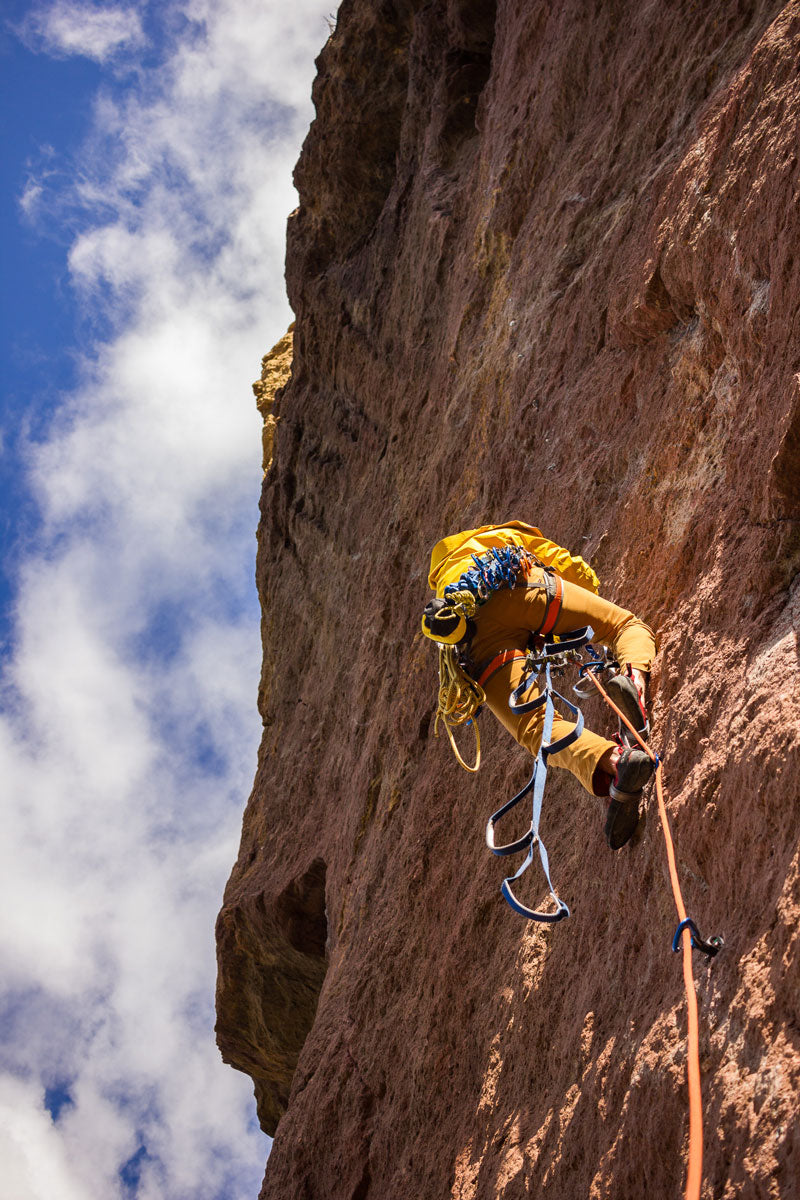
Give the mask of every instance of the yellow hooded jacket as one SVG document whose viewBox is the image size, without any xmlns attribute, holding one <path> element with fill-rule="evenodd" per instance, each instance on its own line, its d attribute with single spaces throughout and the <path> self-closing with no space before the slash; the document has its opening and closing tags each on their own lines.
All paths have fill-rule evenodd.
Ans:
<svg viewBox="0 0 800 1200">
<path fill-rule="evenodd" d="M 566 549 L 543 537 L 540 530 L 521 522 L 510 521 L 503 525 L 486 526 L 458 533 L 442 539 L 432 549 L 429 584 L 439 598 L 443 597 L 445 586 L 457 581 L 462 573 L 474 566 L 472 554 L 480 555 L 491 549 L 517 545 L 527 549 L 544 564 L 552 567 L 559 576 L 596 594 L 599 590 L 599 580 L 592 568 L 581 558 L 570 554 Z"/>
</svg>

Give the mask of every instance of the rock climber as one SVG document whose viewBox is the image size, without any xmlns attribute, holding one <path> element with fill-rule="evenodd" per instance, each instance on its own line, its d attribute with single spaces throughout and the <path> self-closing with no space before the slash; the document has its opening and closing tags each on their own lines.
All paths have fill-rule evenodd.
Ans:
<svg viewBox="0 0 800 1200">
<path fill-rule="evenodd" d="M 437 597 L 425 607 L 422 632 L 437 642 L 455 646 L 462 670 L 484 690 L 486 705 L 524 748 L 535 757 L 542 741 L 544 707 L 519 715 L 509 710 L 509 696 L 525 677 L 525 653 L 535 635 L 563 635 L 590 625 L 596 642 L 610 646 L 621 670 L 606 685 L 612 699 L 644 739 L 648 732 L 646 686 L 656 649 L 653 631 L 632 613 L 599 596 L 599 579 L 588 563 L 544 537 L 538 529 L 521 522 L 513 522 L 464 531 L 440 540 L 432 551 L 429 582 Z M 635 833 L 639 819 L 639 800 L 654 768 L 650 757 L 639 748 L 621 721 L 617 740 L 609 740 L 585 728 L 575 742 L 549 758 L 549 764 L 570 771 L 591 795 L 609 798 L 605 829 L 606 840 L 613 851 L 622 848 Z M 576 727 L 556 714 L 552 731 L 553 743 Z M 466 603 L 470 586 L 478 603 Z"/>
</svg>

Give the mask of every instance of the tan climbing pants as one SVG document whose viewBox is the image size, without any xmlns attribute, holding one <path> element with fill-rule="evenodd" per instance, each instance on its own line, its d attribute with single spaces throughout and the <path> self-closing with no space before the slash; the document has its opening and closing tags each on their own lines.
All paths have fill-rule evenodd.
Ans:
<svg viewBox="0 0 800 1200">
<path fill-rule="evenodd" d="M 650 628 L 630 612 L 566 580 L 563 584 L 563 602 L 553 632 L 563 634 L 590 625 L 594 632 L 594 643 L 610 645 L 621 666 L 628 665 L 649 673 L 656 650 L 654 635 Z M 527 587 L 497 590 L 479 610 L 475 618 L 476 631 L 470 647 L 471 658 L 481 669 L 494 656 L 504 649 L 525 649 L 531 633 L 539 628 L 544 621 L 546 598 L 541 573 L 534 571 Z M 496 671 L 485 684 L 486 701 L 489 708 L 520 744 L 535 756 L 541 743 L 544 720 L 544 705 L 530 713 L 514 715 L 508 707 L 509 694 L 521 683 L 525 660 L 518 658 Z M 569 770 L 590 794 L 603 795 L 608 793 L 609 776 L 597 770 L 600 758 L 617 744 L 585 729 L 576 742 L 549 758 L 549 764 Z M 574 729 L 575 724 L 555 715 L 551 740 L 556 741 Z M 526 695 L 526 700 L 534 698 L 537 693 L 535 686 Z"/>
</svg>

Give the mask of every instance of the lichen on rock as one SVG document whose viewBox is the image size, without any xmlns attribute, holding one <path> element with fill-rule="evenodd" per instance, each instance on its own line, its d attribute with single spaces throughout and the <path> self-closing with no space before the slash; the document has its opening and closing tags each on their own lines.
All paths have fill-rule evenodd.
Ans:
<svg viewBox="0 0 800 1200">
<path fill-rule="evenodd" d="M 262 469 L 265 475 L 272 463 L 273 447 L 277 418 L 273 410 L 278 392 L 287 384 L 291 376 L 293 353 L 293 337 L 294 323 L 292 323 L 287 332 L 262 359 L 260 379 L 252 384 L 258 410 L 263 419 L 262 440 Z"/>
</svg>

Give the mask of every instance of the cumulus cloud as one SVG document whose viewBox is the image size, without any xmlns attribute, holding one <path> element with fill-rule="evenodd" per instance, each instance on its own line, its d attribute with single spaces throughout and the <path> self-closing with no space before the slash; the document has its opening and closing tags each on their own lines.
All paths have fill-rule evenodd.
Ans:
<svg viewBox="0 0 800 1200">
<path fill-rule="evenodd" d="M 122 49 L 133 50 L 145 45 L 145 37 L 139 12 L 135 8 L 101 4 L 82 3 L 78 0 L 56 0 L 55 3 L 37 9 L 29 15 L 24 27 L 29 44 L 50 54 L 60 56 L 79 55 L 104 63 Z"/>
<path fill-rule="evenodd" d="M 45 1109 L 39 1089 L 26 1082 L 6 1076 L 0 1078 L 0 1160 L 3 1164 L 4 1186 L 15 1200 L 37 1200 L 46 1195 L 65 1200 L 87 1200 L 87 1195 L 72 1176 L 62 1140 L 54 1127 L 49 1114 Z"/>
<path fill-rule="evenodd" d="M 250 1081 L 222 1065 L 213 1040 L 214 919 L 235 853 L 243 805 L 252 782 L 260 725 L 255 708 L 260 659 L 253 559 L 260 471 L 260 429 L 250 388 L 263 352 L 281 336 L 291 318 L 283 291 L 284 220 L 296 203 L 290 172 L 309 121 L 313 60 L 327 34 L 322 4 L 299 0 L 290 8 L 271 0 L 175 0 L 158 8 L 166 30 L 157 68 L 141 64 L 123 80 L 109 76 L 95 100 L 91 130 L 66 182 L 64 170 L 28 185 L 26 206 L 33 217 L 40 206 L 73 232 L 68 265 L 82 310 L 104 334 L 84 348 L 78 388 L 55 404 L 45 441 L 28 446 L 27 472 L 41 511 L 40 535 L 20 564 L 12 648 L 3 663 L 0 768 L 9 800 L 0 847 L 0 980 L 0 1160 L 9 1163 L 19 1200 L 134 1195 L 141 1200 L 219 1200 L 256 1194 L 268 1143 L 256 1126 Z M 49 53 L 83 53 L 99 60 L 144 46 L 139 9 L 56 3 L 37 12 L 40 45 Z"/>
</svg>

